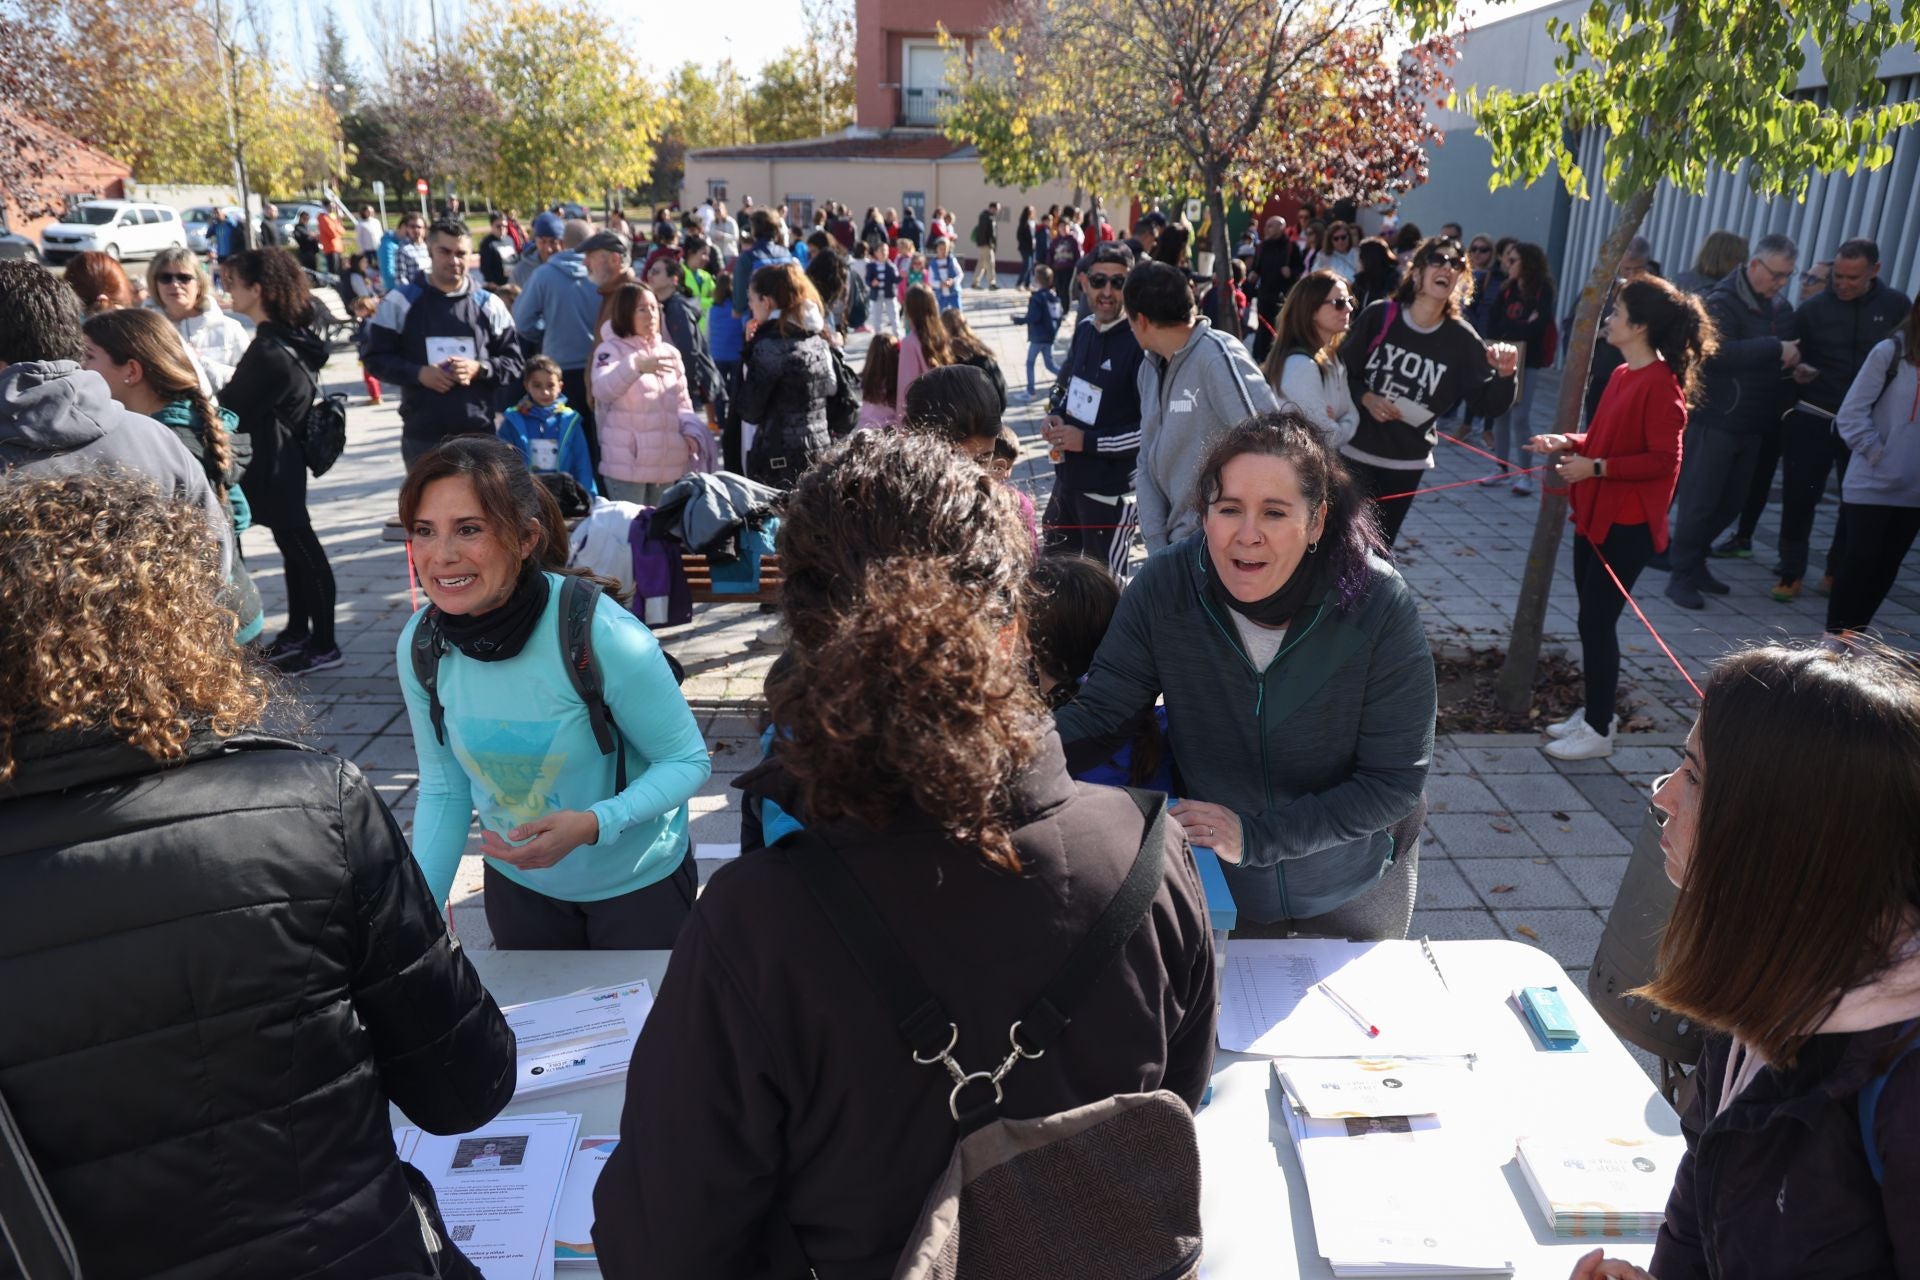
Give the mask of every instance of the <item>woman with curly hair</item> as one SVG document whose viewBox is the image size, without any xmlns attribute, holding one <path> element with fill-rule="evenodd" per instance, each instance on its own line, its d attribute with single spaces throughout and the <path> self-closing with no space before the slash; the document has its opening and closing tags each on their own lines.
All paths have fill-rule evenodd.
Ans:
<svg viewBox="0 0 1920 1280">
<path fill-rule="evenodd" d="M 1371 508 L 1356 492 L 1338 456 L 1306 418 L 1285 410 L 1248 419 L 1219 437 L 1201 466 L 1191 500 L 1202 516 L 1202 530 L 1153 557 L 1125 593 L 1080 694 L 1055 714 L 1070 762 L 1077 770 L 1103 761 L 1163 694 L 1185 799 L 1172 810 L 1194 842 L 1219 856 L 1243 924 L 1273 925 L 1276 932 L 1367 939 L 1404 938 L 1414 903 L 1424 784 L 1433 745 L 1436 686 L 1432 659 L 1413 591 L 1387 560 Z"/>
<path fill-rule="evenodd" d="M 89 1278 L 246 1274 L 353 1280 L 370 1275 L 479 1277 L 441 1232 L 429 1191 L 393 1151 L 389 1104 L 434 1133 L 463 1133 L 492 1119 L 513 1094 L 514 1036 L 445 928 L 394 819 L 353 764 L 259 732 L 268 687 L 231 641 L 235 616 L 223 605 L 219 547 L 196 511 L 130 475 L 89 473 L 0 483 L 0 821 L 8 833 L 0 868 L 1 1090 Z"/>
<path fill-rule="evenodd" d="M 606 1275 L 798 1275 L 830 1258 L 834 1275 L 888 1275 L 956 1138 L 946 1071 L 915 1064 L 891 1018 L 800 877 L 794 841 L 825 841 L 958 1024 L 957 1059 L 1001 1059 L 1008 1028 L 1112 899 L 1151 829 L 1127 793 L 1072 782 L 1031 680 L 1024 625 L 1033 545 L 1005 491 L 936 437 L 862 431 L 829 452 L 793 491 L 781 537 L 790 661 L 767 684 L 777 735 L 773 757 L 737 784 L 806 818 L 808 829 L 722 868 L 697 904 L 630 1066 L 621 1145 L 597 1185 L 595 1243 Z M 1184 840 L 1166 823 L 1163 868 L 1150 915 L 1081 1002 L 1066 1036 L 1007 1075 L 1002 1115 L 1034 1118 L 1120 1093 L 1167 1088 L 1196 1106 L 1211 1068 L 1216 989 L 1204 901 Z"/>
</svg>

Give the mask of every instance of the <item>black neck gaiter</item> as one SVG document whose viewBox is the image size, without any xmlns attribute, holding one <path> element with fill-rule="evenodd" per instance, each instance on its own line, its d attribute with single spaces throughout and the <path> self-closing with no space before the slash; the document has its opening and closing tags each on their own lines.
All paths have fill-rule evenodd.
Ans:
<svg viewBox="0 0 1920 1280">
<path fill-rule="evenodd" d="M 513 657 L 520 652 L 545 609 L 551 587 L 545 574 L 529 563 L 524 565 L 512 592 L 505 602 L 490 611 L 471 615 L 453 615 L 435 608 L 434 614 L 447 641 L 467 656 L 480 661 L 498 661 Z"/>
<path fill-rule="evenodd" d="M 1259 624 L 1278 627 L 1289 623 L 1305 609 L 1318 602 L 1324 593 L 1327 558 L 1319 548 L 1306 552 L 1290 578 L 1272 594 L 1257 601 L 1248 602 L 1239 600 L 1226 588 L 1214 563 L 1211 551 L 1203 546 L 1200 551 L 1205 572 L 1206 592 L 1211 599 Z"/>
</svg>

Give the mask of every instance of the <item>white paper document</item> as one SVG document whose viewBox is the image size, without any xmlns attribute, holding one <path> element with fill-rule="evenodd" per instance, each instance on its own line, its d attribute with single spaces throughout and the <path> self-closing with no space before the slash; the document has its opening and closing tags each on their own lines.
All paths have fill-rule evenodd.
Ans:
<svg viewBox="0 0 1920 1280">
<path fill-rule="evenodd" d="M 552 1280 L 555 1263 L 553 1219 L 576 1143 L 580 1117 L 555 1113 L 501 1117 L 468 1134 L 441 1136 L 410 1129 L 395 1135 L 398 1152 L 432 1183 L 449 1238 L 488 1280 Z"/>
<path fill-rule="evenodd" d="M 1473 1049 L 1449 992 L 1420 941 L 1357 943 L 1326 939 L 1242 940 L 1220 966 L 1221 1006 L 1217 1033 L 1221 1049 L 1291 1058 L 1473 1057 Z M 1324 981 L 1381 1033 L 1374 1037 L 1341 1005 L 1316 987 Z"/>
<path fill-rule="evenodd" d="M 449 359 L 458 358 L 475 360 L 479 357 L 473 340 L 467 337 L 436 337 L 430 336 L 425 339 L 426 363 L 438 367 L 444 365 Z"/>
<path fill-rule="evenodd" d="M 1683 1137 L 1662 1135 L 1612 1136 L 1592 1132 L 1521 1137 L 1518 1144 L 1519 1164 L 1526 1181 L 1557 1235 L 1564 1238 L 1651 1237 L 1659 1230 L 1686 1145 Z"/>
<path fill-rule="evenodd" d="M 1411 427 L 1418 428 L 1423 426 L 1434 417 L 1432 411 L 1419 402 L 1395 395 L 1388 395 L 1384 397 L 1399 410 L 1400 420 Z"/>
<path fill-rule="evenodd" d="M 1443 1060 L 1309 1058 L 1276 1060 L 1275 1071 L 1292 1100 L 1311 1118 L 1326 1120 L 1435 1114 L 1454 1111 L 1472 1084 L 1466 1064 Z"/>
<path fill-rule="evenodd" d="M 602 1170 L 618 1144 L 618 1135 L 580 1136 L 570 1165 L 554 1219 L 553 1236 L 555 1262 L 561 1269 L 596 1264 L 597 1258 L 591 1235 L 594 1220 L 593 1193 Z"/>
<path fill-rule="evenodd" d="M 517 1038 L 516 1097 L 623 1078 L 653 999 L 649 984 L 645 980 L 512 1006 L 502 1010 Z"/>
</svg>

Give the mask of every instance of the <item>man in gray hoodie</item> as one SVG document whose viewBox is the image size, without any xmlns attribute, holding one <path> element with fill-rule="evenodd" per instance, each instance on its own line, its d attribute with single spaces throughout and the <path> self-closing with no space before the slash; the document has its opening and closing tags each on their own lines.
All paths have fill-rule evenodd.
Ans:
<svg viewBox="0 0 1920 1280">
<path fill-rule="evenodd" d="M 202 506 L 221 544 L 223 576 L 230 573 L 234 549 L 231 523 L 206 480 L 205 472 L 170 429 L 115 402 L 100 374 L 79 367 L 85 356 L 82 310 L 73 289 L 34 262 L 0 261 L 0 473 L 68 474 L 115 466 L 150 478 L 166 493 Z"/>
<path fill-rule="evenodd" d="M 1130 271 L 1124 290 L 1124 307 L 1144 356 L 1138 372 L 1141 443 L 1136 481 L 1140 530 L 1150 554 L 1199 530 L 1200 516 L 1187 501 L 1211 443 L 1225 430 L 1254 415 L 1278 409 L 1279 401 L 1239 340 L 1213 329 L 1205 318 L 1196 316 L 1191 286 L 1183 272 L 1169 264 L 1148 261 Z"/>
</svg>

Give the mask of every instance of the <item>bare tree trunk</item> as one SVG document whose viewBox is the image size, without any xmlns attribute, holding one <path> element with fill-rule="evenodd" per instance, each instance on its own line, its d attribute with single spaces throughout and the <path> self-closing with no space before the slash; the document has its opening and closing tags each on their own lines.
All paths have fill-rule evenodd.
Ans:
<svg viewBox="0 0 1920 1280">
<path fill-rule="evenodd" d="M 1560 544 L 1567 524 L 1568 499 L 1564 491 L 1549 492 L 1550 482 L 1543 476 L 1541 505 L 1529 550 L 1507 654 L 1495 688 L 1496 706 L 1511 714 L 1523 713 L 1530 703 L 1543 639 L 1544 621 Z M 1650 187 L 1633 195 L 1620 210 L 1618 221 L 1602 247 L 1582 291 L 1555 411 L 1553 433 L 1573 433 L 1579 426 L 1599 316 L 1627 246 L 1650 210 L 1655 191 Z"/>
<path fill-rule="evenodd" d="M 1211 165 L 1205 170 L 1206 197 L 1211 227 L 1210 250 L 1213 254 L 1213 281 L 1214 315 L 1209 318 L 1216 327 L 1236 338 L 1241 337 L 1240 316 L 1232 301 L 1232 262 L 1223 185 L 1225 168 Z"/>
</svg>

